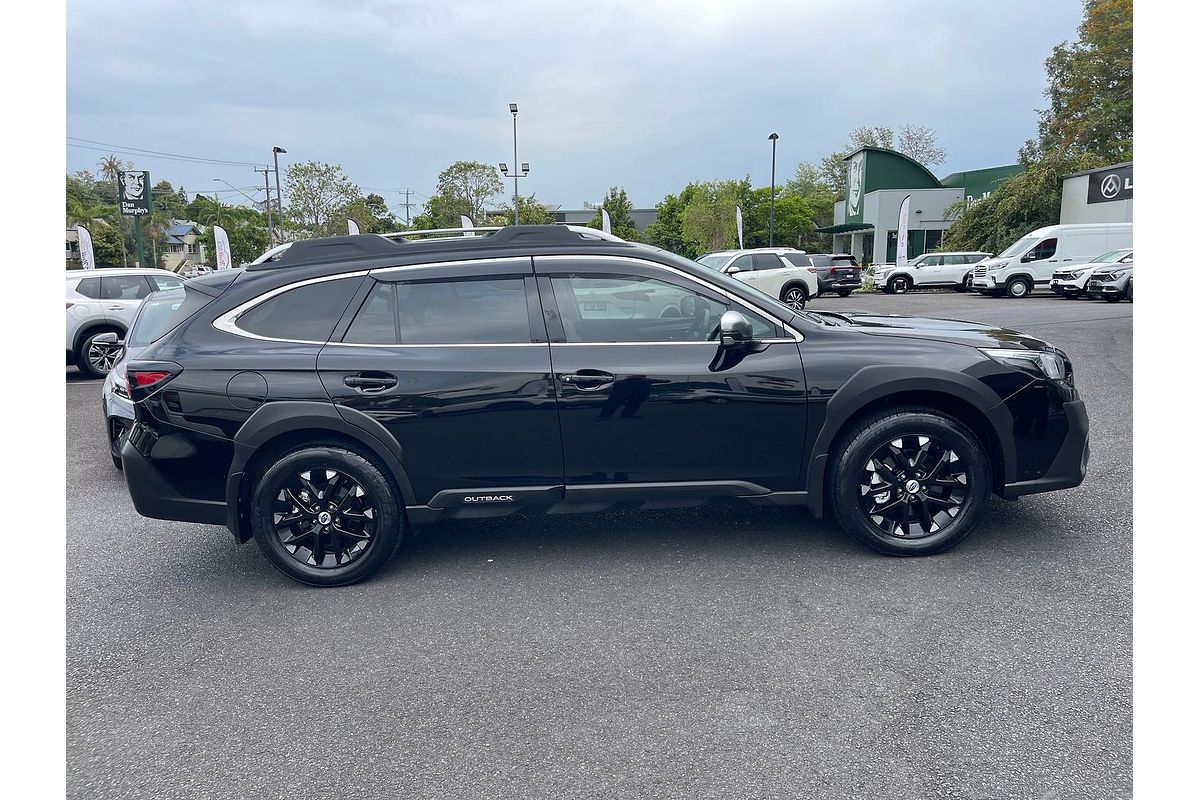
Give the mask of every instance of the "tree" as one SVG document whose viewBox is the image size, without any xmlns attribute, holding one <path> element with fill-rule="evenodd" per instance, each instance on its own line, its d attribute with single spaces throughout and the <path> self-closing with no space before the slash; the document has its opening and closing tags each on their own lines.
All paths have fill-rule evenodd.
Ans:
<svg viewBox="0 0 1200 800">
<path fill-rule="evenodd" d="M 287 170 L 289 191 L 288 204 L 284 211 L 284 218 L 290 230 L 297 236 L 331 236 L 345 233 L 345 227 L 337 231 L 336 224 L 339 219 L 344 223 L 344 209 L 350 202 L 361 197 L 361 190 L 348 177 L 341 166 L 309 161 L 290 165 Z"/>
<path fill-rule="evenodd" d="M 495 167 L 477 161 L 457 161 L 439 174 L 437 184 L 437 195 L 443 200 L 445 209 L 456 208 L 465 209 L 458 212 L 475 220 L 482 220 L 486 213 L 486 208 L 504 189 L 498 172 Z M 453 224 L 458 225 L 459 220 L 455 219 Z"/>
<path fill-rule="evenodd" d="M 606 195 L 601 205 L 604 210 L 608 212 L 611 225 L 611 232 L 616 236 L 629 241 L 639 241 L 639 233 L 633 220 L 631 213 L 633 207 L 624 188 L 612 186 Z M 596 214 L 587 226 L 597 229 L 602 229 L 603 222 L 601 213 L 598 209 Z"/>
<path fill-rule="evenodd" d="M 736 245 L 736 210 L 740 194 L 740 182 L 732 180 L 706 182 L 695 186 L 695 192 L 682 213 L 682 231 L 685 239 L 693 241 L 704 251 L 728 249 Z"/>
<path fill-rule="evenodd" d="M 868 146 L 892 149 L 894 134 L 891 128 L 878 126 L 872 127 L 859 126 L 851 131 L 846 145 L 823 158 L 817 168 L 822 183 L 834 191 L 841 192 L 845 187 L 848 167 L 845 159 L 862 147 Z"/>
<path fill-rule="evenodd" d="M 1079 41 L 1069 45 L 1065 42 L 1056 46 L 1046 61 L 1048 108 L 1039 112 L 1039 146 L 1042 151 L 1060 149 L 1072 156 L 1090 152 L 1109 164 L 1132 159 L 1132 111 L 1133 107 L 1132 46 L 1133 33 L 1132 0 L 1088 0 L 1085 5 L 1085 16 L 1079 28 Z"/>
<path fill-rule="evenodd" d="M 534 195 L 519 197 L 518 205 L 520 212 L 519 218 L 522 225 L 536 225 L 553 224 L 557 221 L 555 215 L 543 204 L 536 200 Z M 502 226 L 512 224 L 514 219 L 514 208 L 509 205 L 500 208 L 493 214 L 488 215 L 482 224 Z"/>
<path fill-rule="evenodd" d="M 108 194 L 112 199 L 114 206 L 114 216 L 120 239 L 123 265 L 128 265 L 128 249 L 126 245 L 124 219 L 116 212 L 119 205 L 118 176 L 120 172 L 131 168 L 132 165 L 119 159 L 114 153 L 101 160 L 98 166 L 101 174 L 110 184 L 110 190 Z"/>
<path fill-rule="evenodd" d="M 339 219 L 335 224 L 343 235 L 348 232 L 347 220 L 354 219 L 362 233 L 384 233 L 396 231 L 400 227 L 399 223 L 388 207 L 384 198 L 375 192 L 362 197 L 357 198 L 349 202 L 338 215 Z"/>
<path fill-rule="evenodd" d="M 1132 5 L 1130 0 L 1088 0 L 1079 30 L 1080 42 L 1057 45 L 1046 61 L 1048 108 L 1039 113 L 1039 138 L 1024 145 L 1018 155 L 1026 170 L 1002 183 L 989 197 L 971 204 L 959 203 L 951 210 L 957 217 L 941 240 L 945 249 L 975 249 L 998 252 L 1032 229 L 1060 222 L 1062 179 L 1071 173 L 1100 167 L 1132 158 Z"/>
<path fill-rule="evenodd" d="M 811 210 L 806 199 L 796 193 L 777 190 L 775 201 L 775 246 L 796 247 L 803 236 L 809 232 L 813 226 Z M 761 187 L 746 192 L 741 199 L 743 215 L 743 238 L 746 248 L 769 246 L 770 238 L 770 187 Z"/>
<path fill-rule="evenodd" d="M 244 264 L 256 258 L 269 248 L 269 236 L 263 215 L 255 209 L 239 206 L 221 206 L 220 226 L 225 229 L 229 239 L 232 264 Z M 202 239 L 210 266 L 215 266 L 216 256 L 215 238 L 213 229 L 210 222 L 203 232 Z"/>
<path fill-rule="evenodd" d="M 647 227 L 645 234 L 645 241 L 650 244 L 690 258 L 695 258 L 704 252 L 698 241 L 687 238 L 683 231 L 683 213 L 698 191 L 698 184 L 690 183 L 677 195 L 668 195 L 656 205 L 656 221 Z"/>
<path fill-rule="evenodd" d="M 89 231 L 92 235 L 93 252 L 97 265 L 115 265 L 119 263 L 123 263 L 124 251 L 120 233 L 115 227 L 106 224 L 95 227 L 89 227 Z"/>
<path fill-rule="evenodd" d="M 938 166 L 945 162 L 947 155 L 946 150 L 937 144 L 937 133 L 931 128 L 925 126 L 909 125 L 902 125 L 898 132 L 895 149 L 902 154 L 906 155 L 927 167 Z"/>
</svg>

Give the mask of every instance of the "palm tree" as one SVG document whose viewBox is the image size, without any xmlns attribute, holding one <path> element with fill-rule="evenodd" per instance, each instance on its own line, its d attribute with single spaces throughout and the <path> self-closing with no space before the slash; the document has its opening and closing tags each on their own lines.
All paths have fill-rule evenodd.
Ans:
<svg viewBox="0 0 1200 800">
<path fill-rule="evenodd" d="M 98 166 L 101 173 L 112 185 L 114 203 L 119 205 L 118 188 L 118 176 L 120 172 L 126 169 L 128 165 L 123 162 L 113 153 L 101 160 Z M 128 262 L 123 221 L 118 214 L 116 219 L 120 235 L 123 265 L 128 267 Z M 116 211 L 115 205 L 112 211 Z"/>
<path fill-rule="evenodd" d="M 112 215 L 115 210 L 113 206 L 102 203 L 87 204 L 77 197 L 68 195 L 66 202 L 66 222 L 68 227 L 78 225 L 99 224 L 107 227 L 111 223 L 105 218 Z"/>
</svg>

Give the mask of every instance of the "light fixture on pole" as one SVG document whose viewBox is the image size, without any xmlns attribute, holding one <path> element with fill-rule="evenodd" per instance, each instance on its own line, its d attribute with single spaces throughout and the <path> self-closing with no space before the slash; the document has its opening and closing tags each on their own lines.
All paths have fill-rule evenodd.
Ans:
<svg viewBox="0 0 1200 800">
<path fill-rule="evenodd" d="M 771 133 L 768 138 L 771 142 L 772 149 L 771 176 L 770 212 L 769 221 L 769 246 L 774 247 L 775 194 L 775 174 L 776 152 L 776 143 L 779 137 L 778 133 Z"/>
<path fill-rule="evenodd" d="M 281 153 L 287 154 L 287 150 L 277 146 L 273 146 L 272 150 L 274 161 L 274 166 L 276 181 L 276 197 L 279 216 L 279 239 L 282 243 L 284 230 L 281 193 L 281 185 L 278 160 L 278 155 Z M 268 195 L 268 206 L 270 203 L 270 199 Z"/>
<path fill-rule="evenodd" d="M 509 103 L 509 109 L 513 116 L 513 169 L 510 174 L 506 162 L 500 162 L 501 173 L 506 177 L 512 177 L 514 184 L 514 224 L 519 224 L 519 194 L 518 179 L 527 175 L 529 171 L 529 162 L 517 162 L 517 120 L 518 108 L 516 103 Z"/>
</svg>

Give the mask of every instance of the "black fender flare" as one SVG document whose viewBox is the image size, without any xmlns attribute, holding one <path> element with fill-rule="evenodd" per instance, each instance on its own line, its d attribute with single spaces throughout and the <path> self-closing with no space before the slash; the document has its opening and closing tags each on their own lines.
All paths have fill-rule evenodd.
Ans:
<svg viewBox="0 0 1200 800">
<path fill-rule="evenodd" d="M 815 436 L 809 459 L 807 474 L 807 488 L 808 504 L 814 516 L 822 517 L 828 455 L 837 435 L 852 418 L 867 406 L 889 396 L 907 392 L 940 393 L 969 404 L 991 426 L 994 440 L 1000 444 L 1006 483 L 1014 479 L 1017 461 L 1012 435 L 1013 419 L 1002 398 L 979 381 L 961 373 L 938 369 L 896 365 L 876 365 L 863 368 L 850 377 L 829 399 L 823 424 Z"/>
<path fill-rule="evenodd" d="M 399 505 L 403 506 L 414 502 L 412 485 L 402 464 L 403 451 L 396 439 L 377 421 L 359 411 L 339 407 L 330 402 L 310 401 L 276 401 L 263 404 L 244 422 L 233 439 L 234 451 L 226 482 L 227 526 L 239 541 L 246 542 L 251 536 L 243 495 L 245 470 L 250 461 L 263 445 L 279 436 L 298 430 L 324 430 L 347 437 L 359 445 L 393 476 L 400 491 Z"/>
</svg>

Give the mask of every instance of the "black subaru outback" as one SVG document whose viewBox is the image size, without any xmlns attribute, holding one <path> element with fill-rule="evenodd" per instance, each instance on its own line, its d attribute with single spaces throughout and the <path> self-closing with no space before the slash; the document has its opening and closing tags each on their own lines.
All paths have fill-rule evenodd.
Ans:
<svg viewBox="0 0 1200 800">
<path fill-rule="evenodd" d="M 817 517 L 831 510 L 844 529 L 876 551 L 897 555 L 936 554 L 963 539 L 977 523 L 992 492 L 1008 498 L 1079 485 L 1088 461 L 1088 420 L 1066 355 L 1044 342 L 1011 330 L 944 320 L 795 311 L 737 281 L 669 252 L 566 226 L 519 226 L 463 238 L 361 235 L 296 242 L 273 260 L 188 281 L 166 332 L 126 366 L 137 417 L 121 456 L 136 509 L 149 517 L 226 525 L 239 542 L 254 537 L 267 557 L 290 577 L 315 585 L 343 585 L 365 578 L 386 563 L 410 526 L 444 518 L 504 515 L 517 511 L 586 512 L 616 505 L 672 505 L 731 498 L 754 504 L 807 506 Z"/>
</svg>

